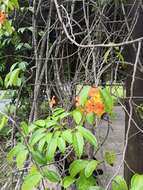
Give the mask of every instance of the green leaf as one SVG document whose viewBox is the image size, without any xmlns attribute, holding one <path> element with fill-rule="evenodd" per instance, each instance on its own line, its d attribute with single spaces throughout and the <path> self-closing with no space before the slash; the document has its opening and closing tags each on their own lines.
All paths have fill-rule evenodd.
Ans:
<svg viewBox="0 0 143 190">
<path fill-rule="evenodd" d="M 3 127 L 7 124 L 8 120 L 9 119 L 5 116 L 3 116 L 0 123 L 0 130 L 4 128 Z"/>
<path fill-rule="evenodd" d="M 114 105 L 113 99 L 111 95 L 112 94 L 110 94 L 108 89 L 104 88 L 105 89 L 100 89 L 101 96 L 103 101 L 105 105 L 105 112 L 106 112 L 111 115 L 112 115 L 113 109 L 113 103 Z"/>
<path fill-rule="evenodd" d="M 48 171 L 44 171 L 44 177 L 46 177 L 49 181 L 54 182 L 59 182 L 60 180 L 60 176 L 55 172 L 51 170 L 46 170 Z"/>
<path fill-rule="evenodd" d="M 96 179 L 93 177 L 92 176 L 88 178 L 85 177 L 84 174 L 81 173 L 80 175 L 80 179 L 79 177 L 76 183 L 77 189 L 80 190 L 86 190 L 90 187 L 96 185 Z"/>
<path fill-rule="evenodd" d="M 20 150 L 17 154 L 16 159 L 17 167 L 20 169 L 22 169 L 24 165 L 24 163 L 26 159 L 28 154 L 28 150 L 24 149 L 26 150 Z"/>
<path fill-rule="evenodd" d="M 53 110 L 53 114 L 51 114 L 55 117 L 59 116 L 59 118 L 61 114 L 65 112 L 66 111 L 62 108 L 57 108 Z"/>
<path fill-rule="evenodd" d="M 50 142 L 53 135 L 53 133 L 49 132 L 50 133 L 46 134 L 45 138 L 46 136 L 46 141 L 48 145 L 49 143 Z"/>
<path fill-rule="evenodd" d="M 37 187 L 40 182 L 42 178 L 42 176 L 38 171 L 36 172 L 32 173 L 34 174 L 31 173 L 27 175 L 22 186 L 22 190 L 33 190 L 34 187 Z"/>
<path fill-rule="evenodd" d="M 44 155 L 37 150 L 35 152 L 33 149 L 32 153 L 33 159 L 38 163 L 42 165 L 45 164 L 47 164 L 47 160 L 45 156 L 46 155 Z"/>
<path fill-rule="evenodd" d="M 88 163 L 88 161 L 86 160 L 76 160 L 73 162 L 72 163 L 69 168 L 69 172 L 72 178 L 73 177 L 74 177 L 84 169 L 85 169 L 85 168 Z"/>
<path fill-rule="evenodd" d="M 55 120 L 48 120 L 47 118 L 46 123 L 46 128 L 49 128 L 58 124 L 57 123 Z"/>
<path fill-rule="evenodd" d="M 27 62 L 23 61 L 21 63 L 20 61 L 18 65 L 21 70 L 26 71 L 26 66 L 29 64 Z"/>
<path fill-rule="evenodd" d="M 27 49 L 31 50 L 32 48 L 32 46 L 28 43 L 24 43 L 24 45 L 23 46 Z"/>
<path fill-rule="evenodd" d="M 98 144 L 95 136 L 87 129 L 81 126 L 78 126 L 78 130 L 83 136 L 86 140 L 96 148 L 97 148 Z"/>
<path fill-rule="evenodd" d="M 65 112 L 63 113 L 58 117 L 61 119 L 65 118 L 71 114 L 69 112 Z"/>
<path fill-rule="evenodd" d="M 45 145 L 47 141 L 46 136 L 45 136 L 41 139 L 40 140 L 38 144 L 38 149 L 41 153 L 43 151 L 44 145 Z"/>
<path fill-rule="evenodd" d="M 68 130 L 63 131 L 61 136 L 62 136 L 64 140 L 70 144 L 72 144 L 72 130 L 70 129 L 66 129 Z"/>
<path fill-rule="evenodd" d="M 23 144 L 19 143 L 17 145 L 13 147 L 7 155 L 7 159 L 10 164 L 12 162 L 14 157 L 16 157 L 16 156 L 20 151 L 25 149 L 26 148 Z"/>
<path fill-rule="evenodd" d="M 47 161 L 51 162 L 53 160 L 55 152 L 56 152 L 57 146 L 57 137 L 52 137 L 52 138 L 49 143 L 48 146 L 46 155 L 47 159 Z"/>
<path fill-rule="evenodd" d="M 122 177 L 123 176 L 116 176 L 113 182 L 112 183 L 112 190 L 128 190 L 128 189 L 127 185 L 125 181 Z"/>
<path fill-rule="evenodd" d="M 66 145 L 65 140 L 61 137 L 59 137 L 58 140 L 58 147 L 62 154 L 63 153 L 64 154 L 65 153 Z"/>
<path fill-rule="evenodd" d="M 79 95 L 79 104 L 82 106 L 84 106 L 85 102 L 86 103 L 88 96 L 89 91 L 91 87 L 89 86 L 84 86 L 81 91 Z"/>
<path fill-rule="evenodd" d="M 63 187 L 66 188 L 67 188 L 72 185 L 75 181 L 75 179 L 70 176 L 66 176 L 65 178 L 64 176 L 63 183 Z"/>
<path fill-rule="evenodd" d="M 32 123 L 27 127 L 29 128 L 29 132 L 33 132 L 34 130 L 38 128 L 38 126 Z"/>
<path fill-rule="evenodd" d="M 5 87 L 7 88 L 9 86 L 9 82 L 11 73 L 9 72 L 6 76 L 4 82 Z"/>
<path fill-rule="evenodd" d="M 18 68 L 13 71 L 9 73 L 8 74 L 5 79 L 5 84 L 6 88 L 10 86 L 18 86 L 19 84 L 18 85 L 19 78 L 18 77 L 21 70 L 21 69 Z"/>
<path fill-rule="evenodd" d="M 132 177 L 131 182 L 131 190 L 142 190 L 143 188 L 143 175 L 136 174 Z"/>
<path fill-rule="evenodd" d="M 33 134 L 30 140 L 29 144 L 32 146 L 33 146 L 42 138 L 46 135 L 45 132 L 46 129 L 41 128 L 37 130 L 33 133 Z"/>
<path fill-rule="evenodd" d="M 108 151 L 106 152 L 105 153 L 105 159 L 108 164 L 112 166 L 115 162 L 116 160 L 116 155 L 114 151 Z"/>
<path fill-rule="evenodd" d="M 84 140 L 82 134 L 80 132 L 77 132 L 73 133 L 73 146 L 76 154 L 79 159 L 82 155 L 83 153 L 84 144 Z"/>
<path fill-rule="evenodd" d="M 26 122 L 22 122 L 21 121 L 20 126 L 23 130 L 24 135 L 26 135 L 26 137 L 29 133 L 29 127 Z"/>
<path fill-rule="evenodd" d="M 11 73 L 10 80 L 9 82 L 10 86 L 15 85 L 13 86 L 17 86 L 18 77 L 21 70 L 21 69 L 18 68 L 16 69 Z"/>
<path fill-rule="evenodd" d="M 80 123 L 82 119 L 82 115 L 80 111 L 79 110 L 75 110 L 74 112 L 73 110 L 73 117 L 76 123 L 76 124 L 80 124 Z"/>
<path fill-rule="evenodd" d="M 98 161 L 96 160 L 92 160 L 90 161 L 89 161 L 85 169 L 85 175 L 87 178 L 91 176 L 93 172 L 96 168 L 98 164 Z"/>
<path fill-rule="evenodd" d="M 44 127 L 46 125 L 45 120 L 38 120 L 33 123 L 39 126 L 42 127 Z"/>
<path fill-rule="evenodd" d="M 9 21 L 6 21 L 4 25 L 6 30 L 9 34 L 12 34 L 13 30 L 11 25 Z"/>
<path fill-rule="evenodd" d="M 89 113 L 86 115 L 86 119 L 88 123 L 92 125 L 94 122 L 95 118 L 95 114 L 93 113 Z"/>
<path fill-rule="evenodd" d="M 4 83 L 2 78 L 1 77 L 0 75 L 0 86 L 3 86 Z"/>
</svg>

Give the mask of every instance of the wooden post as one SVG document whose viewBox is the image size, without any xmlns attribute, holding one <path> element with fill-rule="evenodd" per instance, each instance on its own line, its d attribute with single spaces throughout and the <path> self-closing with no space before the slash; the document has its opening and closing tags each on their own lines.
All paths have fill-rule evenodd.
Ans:
<svg viewBox="0 0 143 190">
<path fill-rule="evenodd" d="M 124 173 L 125 179 L 126 179 L 128 184 L 130 184 L 130 180 L 133 174 L 133 171 L 140 174 L 143 174 L 143 133 L 138 129 L 137 128 L 133 122 L 131 122 L 131 127 L 129 133 L 129 137 L 128 144 L 126 152 L 124 169 Z M 143 93 L 143 67 L 140 66 L 138 61 L 135 83 L 134 82 L 133 96 L 137 98 L 133 98 L 132 104 L 133 108 L 133 119 L 141 130 L 143 130 L 143 119 L 141 119 L 135 105 L 140 106 L 138 105 L 143 104 Z M 136 38 L 143 37 L 143 9 L 140 7 L 138 11 L 138 19 L 133 32 L 132 34 L 132 38 L 135 39 Z M 131 44 L 127 49 L 126 56 L 128 62 L 135 63 L 136 56 L 137 50 L 137 44 L 135 44 L 135 49 Z M 130 91 L 132 78 L 133 70 L 133 66 L 129 66 L 128 69 L 127 73 L 126 88 L 126 93 L 127 97 L 130 97 Z M 138 3 L 142 4 L 141 3 L 141 1 L 136 1 L 136 5 L 132 11 L 131 16 L 132 20 L 135 16 L 135 13 L 137 9 Z M 142 66 L 143 66 L 143 41 L 142 43 L 140 55 L 140 59 Z M 125 130 L 127 132 L 129 117 L 126 113 Z M 130 112 L 129 103 L 128 98 L 127 100 L 127 104 L 126 104 L 128 112 Z"/>
</svg>

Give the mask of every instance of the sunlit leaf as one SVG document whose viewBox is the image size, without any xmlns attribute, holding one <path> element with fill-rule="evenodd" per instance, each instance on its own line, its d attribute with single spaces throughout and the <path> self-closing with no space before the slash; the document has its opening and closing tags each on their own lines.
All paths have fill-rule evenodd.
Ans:
<svg viewBox="0 0 143 190">
<path fill-rule="evenodd" d="M 86 115 L 86 119 L 88 123 L 92 125 L 94 122 L 95 118 L 95 114 L 93 113 L 89 113 Z"/>
<path fill-rule="evenodd" d="M 64 154 L 65 153 L 66 145 L 65 140 L 61 137 L 59 137 L 58 140 L 58 147 L 62 154 L 63 153 Z"/>
<path fill-rule="evenodd" d="M 113 165 L 115 163 L 116 159 L 116 155 L 114 151 L 106 151 L 105 154 L 105 158 L 106 162 L 110 165 Z"/>
<path fill-rule="evenodd" d="M 58 138 L 56 137 L 52 137 L 52 138 L 49 143 L 47 149 L 46 155 L 47 159 L 47 161 L 51 162 L 53 160 L 55 152 L 56 152 L 57 146 L 58 146 L 57 141 Z"/>
<path fill-rule="evenodd" d="M 98 161 L 96 160 L 92 160 L 90 161 L 89 161 L 85 169 L 85 175 L 87 178 L 91 176 L 93 172 L 96 168 L 98 164 Z"/>
<path fill-rule="evenodd" d="M 87 100 L 88 97 L 89 89 L 92 87 L 88 86 L 84 86 L 81 91 L 79 95 L 79 101 L 80 105 L 82 105 L 83 106 Z"/>
<path fill-rule="evenodd" d="M 82 114 L 79 110 L 75 110 L 74 112 L 73 110 L 73 117 L 76 123 L 76 124 L 80 124 L 80 123 L 82 119 Z"/>
<path fill-rule="evenodd" d="M 127 185 L 125 181 L 122 177 L 123 176 L 116 176 L 112 183 L 112 190 L 128 190 L 128 189 Z M 140 188 L 140 190 L 141 190 L 141 189 Z"/>
<path fill-rule="evenodd" d="M 17 154 L 16 159 L 17 167 L 20 169 L 22 169 L 24 165 L 24 163 L 26 159 L 28 154 L 28 150 L 24 149 L 25 150 L 20 150 Z"/>
<path fill-rule="evenodd" d="M 83 153 L 84 144 L 84 140 L 82 134 L 80 132 L 77 132 L 73 133 L 73 146 L 76 154 L 79 159 L 82 155 Z"/>
<path fill-rule="evenodd" d="M 46 177 L 49 181 L 54 182 L 59 182 L 60 181 L 60 177 L 55 171 L 49 170 L 45 170 L 44 173 L 44 177 Z"/>
<path fill-rule="evenodd" d="M 78 126 L 78 129 L 79 131 L 87 141 L 91 144 L 96 148 L 97 148 L 98 144 L 95 136 L 87 129 L 81 126 Z"/>
<path fill-rule="evenodd" d="M 74 177 L 84 169 L 85 169 L 85 168 L 88 163 L 88 161 L 86 160 L 76 160 L 73 162 L 72 163 L 69 168 L 69 172 L 72 178 L 73 177 Z"/>
<path fill-rule="evenodd" d="M 63 131 L 61 136 L 62 136 L 64 140 L 70 144 L 72 143 L 72 130 L 70 129 L 66 129 L 68 130 Z"/>
<path fill-rule="evenodd" d="M 65 178 L 64 176 L 63 183 L 63 187 L 66 188 L 67 188 L 72 185 L 75 181 L 75 179 L 70 176 L 66 176 Z"/>
<path fill-rule="evenodd" d="M 143 188 L 143 175 L 136 174 L 132 177 L 131 182 L 131 190 L 142 190 Z"/>
</svg>

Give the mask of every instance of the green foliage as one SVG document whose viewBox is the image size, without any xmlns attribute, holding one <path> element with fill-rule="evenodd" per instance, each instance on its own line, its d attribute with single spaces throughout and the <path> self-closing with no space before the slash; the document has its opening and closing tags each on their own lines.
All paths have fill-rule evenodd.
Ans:
<svg viewBox="0 0 143 190">
<path fill-rule="evenodd" d="M 35 187 L 38 186 L 38 185 L 40 182 L 43 176 L 41 174 L 37 169 L 35 166 L 32 166 L 31 170 L 30 170 L 28 175 L 25 177 L 24 182 L 22 186 L 22 190 L 31 190 Z"/>
<path fill-rule="evenodd" d="M 105 105 L 105 110 L 108 114 L 112 115 L 113 109 L 114 104 L 113 99 L 109 92 L 105 87 L 104 89 L 102 89 L 100 90 L 103 101 Z"/>
<path fill-rule="evenodd" d="M 52 137 L 48 145 L 47 150 L 46 156 L 49 163 L 50 162 L 53 160 L 54 156 L 55 153 L 58 145 L 57 143 L 58 137 L 54 136 L 53 135 L 53 139 Z"/>
<path fill-rule="evenodd" d="M 82 112 L 81 114 L 80 110 L 74 110 L 73 113 L 73 117 L 76 123 L 76 124 L 80 124 L 80 123 L 82 120 Z"/>
<path fill-rule="evenodd" d="M 45 155 L 44 155 L 40 152 L 38 150 L 34 151 L 36 150 L 32 150 L 31 155 L 32 153 L 32 157 L 35 162 L 40 165 L 45 165 L 47 163 L 47 159 L 46 159 Z"/>
<path fill-rule="evenodd" d="M 5 115 L 1 115 L 0 126 L 0 130 L 2 130 L 4 128 L 8 121 L 8 119 Z"/>
<path fill-rule="evenodd" d="M 45 136 L 45 133 L 43 133 L 47 130 L 45 129 L 41 128 L 37 130 L 33 133 L 31 138 L 30 139 L 29 145 L 30 144 L 32 146 L 34 146 L 39 140 Z"/>
<path fill-rule="evenodd" d="M 60 176 L 55 172 L 51 170 L 46 170 L 44 171 L 43 172 L 43 176 L 49 180 L 49 181 L 54 182 L 59 182 L 60 180 Z"/>
<path fill-rule="evenodd" d="M 85 177 L 84 173 L 81 173 L 80 175 L 80 179 L 79 177 L 78 180 L 76 182 L 76 186 L 78 190 L 83 190 L 87 189 L 92 186 L 96 185 L 96 179 L 93 177 L 92 176 L 87 178 Z"/>
<path fill-rule="evenodd" d="M 71 176 L 71 177 L 75 178 L 74 177 L 84 169 L 85 169 L 86 165 L 87 167 L 88 161 L 86 160 L 76 160 L 70 165 L 69 170 L 69 172 Z"/>
<path fill-rule="evenodd" d="M 96 160 L 93 160 L 89 161 L 85 169 L 85 175 L 87 178 L 91 176 L 94 170 L 96 170 L 97 164 L 98 166 L 98 161 Z"/>
<path fill-rule="evenodd" d="M 69 170 L 70 176 L 66 176 L 63 180 L 63 184 L 64 188 L 67 188 L 74 183 L 75 183 L 78 190 L 82 190 L 87 189 L 91 186 L 92 186 L 96 184 L 96 180 L 95 179 L 92 175 L 93 171 L 95 170 L 97 165 L 97 161 L 93 160 L 87 161 L 89 160 L 76 160 L 70 165 Z M 77 176 L 77 175 L 79 175 L 78 179 Z"/>
<path fill-rule="evenodd" d="M 114 151 L 106 151 L 105 154 L 104 159 L 105 157 L 105 161 L 110 165 L 113 166 L 114 162 L 115 164 L 116 159 L 116 155 Z"/>
<path fill-rule="evenodd" d="M 11 163 L 15 160 L 13 159 L 16 158 L 16 163 L 18 168 L 20 169 L 24 166 L 24 162 L 26 161 L 28 155 L 28 151 L 26 146 L 20 143 L 18 144 L 12 149 L 11 150 L 8 154 L 7 157 L 8 162 Z"/>
<path fill-rule="evenodd" d="M 67 188 L 72 185 L 75 181 L 75 179 L 70 176 L 66 176 L 63 180 L 63 187 L 66 188 Z"/>
<path fill-rule="evenodd" d="M 84 141 L 83 137 L 81 133 L 77 131 L 78 132 L 73 133 L 73 145 L 75 152 L 76 156 L 79 158 L 82 156 L 84 147 Z"/>
<path fill-rule="evenodd" d="M 112 190 L 128 190 L 127 184 L 126 183 L 124 179 L 120 176 L 116 176 L 116 177 L 112 183 Z"/>
<path fill-rule="evenodd" d="M 95 119 L 95 114 L 93 113 L 88 113 L 86 116 L 86 121 L 90 124 L 92 125 L 94 123 Z"/>
<path fill-rule="evenodd" d="M 98 145 L 96 137 L 91 133 L 93 132 L 91 132 L 87 129 L 81 126 L 78 126 L 77 130 L 78 128 L 78 130 L 83 136 L 87 141 L 88 142 L 96 148 L 97 148 Z"/>
<path fill-rule="evenodd" d="M 3 11 L 6 17 L 6 19 L 3 24 L 0 24 L 0 37 L 4 36 L 8 36 L 12 34 L 14 30 L 14 28 L 13 28 L 11 20 L 10 21 L 7 17 L 7 14 L 10 14 L 14 9 L 19 7 L 19 5 L 18 0 L 10 0 L 4 1 L 6 0 L 1 0 L 0 5 L 0 11 Z"/>
<path fill-rule="evenodd" d="M 9 152 L 8 157 L 9 162 L 16 162 L 16 166 L 21 170 L 24 166 L 25 162 L 28 158 L 32 158 L 37 167 L 32 166 L 24 180 L 24 182 L 22 186 L 22 190 L 26 190 L 27 189 L 31 190 L 33 188 L 38 186 L 42 179 L 46 179 L 52 182 L 59 183 L 62 181 L 63 188 L 69 188 L 72 184 L 76 185 L 77 190 L 81 190 L 90 189 L 100 190 L 101 188 L 97 186 L 95 177 L 93 177 L 93 173 L 97 168 L 99 161 L 92 159 L 91 160 L 81 159 L 82 155 L 86 152 L 84 151 L 85 143 L 89 143 L 94 149 L 98 149 L 98 143 L 96 137 L 90 130 L 85 127 L 86 121 L 92 126 L 95 120 L 95 114 L 90 113 L 86 115 L 78 108 L 70 112 L 67 111 L 62 108 L 55 108 L 52 112 L 48 117 L 37 120 L 30 124 L 27 124 L 27 122 L 21 122 L 20 125 L 21 132 L 23 136 L 21 138 L 21 143 L 19 143 Z M 54 171 L 44 167 L 48 164 L 52 164 L 55 160 L 55 156 L 60 153 L 62 157 L 65 156 L 69 150 L 72 150 L 75 156 L 75 160 L 70 164 L 69 169 L 69 175 L 62 177 Z M 107 107 L 108 107 L 107 111 L 111 113 L 112 105 L 111 106 L 112 101 L 110 95 L 107 91 L 103 91 L 102 94 Z M 86 86 L 87 87 L 83 88 L 80 94 L 81 98 L 81 106 L 84 105 L 87 100 L 88 94 L 90 87 Z M 10 72 L 23 72 L 25 67 L 21 63 L 21 71 L 17 63 L 11 67 Z M 106 160 L 109 164 L 113 163 L 114 159 L 113 152 L 106 154 Z M 15 84 L 15 77 L 18 78 L 20 73 L 12 75 L 14 79 L 9 78 L 7 83 L 12 85 Z M 67 120 L 70 119 L 73 124 L 71 128 L 69 128 Z M 26 138 L 26 146 L 24 140 Z M 108 97 L 107 99 L 106 94 Z"/>
<path fill-rule="evenodd" d="M 25 160 L 27 159 L 28 153 L 29 153 L 27 149 L 20 149 L 20 150 L 17 154 L 16 159 L 16 163 L 18 168 L 21 169 L 23 168 Z"/>
<path fill-rule="evenodd" d="M 81 91 L 79 95 L 79 102 L 81 106 L 84 106 L 85 102 L 87 101 L 89 90 L 91 87 L 89 86 L 84 86 Z"/>
<path fill-rule="evenodd" d="M 63 131 L 61 136 L 62 136 L 65 141 L 70 144 L 72 143 L 72 130 L 70 129 L 65 130 Z"/>
<path fill-rule="evenodd" d="M 64 139 L 62 138 L 64 137 L 58 137 L 58 147 L 62 154 L 63 153 L 64 155 L 66 148 L 66 143 Z"/>
<path fill-rule="evenodd" d="M 136 174 L 132 177 L 131 182 L 131 190 L 142 190 L 143 188 L 143 175 Z"/>
</svg>

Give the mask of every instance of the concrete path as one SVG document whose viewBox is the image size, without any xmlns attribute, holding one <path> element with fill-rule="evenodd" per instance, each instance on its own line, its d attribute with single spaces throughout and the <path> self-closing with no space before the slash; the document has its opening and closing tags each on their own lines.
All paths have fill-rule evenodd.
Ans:
<svg viewBox="0 0 143 190">
<path fill-rule="evenodd" d="M 107 140 L 102 148 L 102 149 L 100 152 L 99 157 L 103 158 L 103 154 L 104 155 L 106 151 L 113 151 L 117 154 L 116 155 L 117 158 L 113 167 L 107 164 L 104 164 L 103 168 L 104 170 L 104 174 L 101 178 L 102 184 L 105 186 L 109 180 L 114 174 L 119 166 L 121 162 L 123 149 L 124 145 L 124 139 L 125 121 L 125 116 L 124 112 L 121 107 L 117 106 L 116 108 L 115 106 L 115 117 L 116 118 L 112 119 L 112 123 L 111 126 Z M 107 132 L 107 127 L 108 129 L 107 122 L 102 122 L 99 131 L 99 138 L 102 139 L 104 138 Z M 123 167 L 122 167 L 119 174 L 123 175 Z"/>
</svg>

